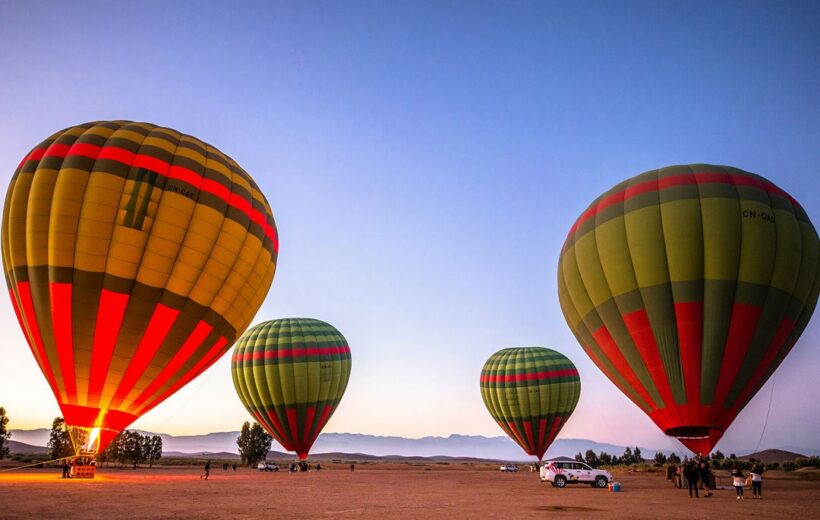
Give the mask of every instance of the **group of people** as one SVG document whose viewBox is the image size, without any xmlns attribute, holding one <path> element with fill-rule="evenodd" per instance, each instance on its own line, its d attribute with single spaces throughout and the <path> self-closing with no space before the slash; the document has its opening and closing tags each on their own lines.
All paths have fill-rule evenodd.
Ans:
<svg viewBox="0 0 820 520">
<path fill-rule="evenodd" d="M 667 477 L 678 488 L 688 489 L 689 497 L 699 498 L 699 490 L 706 490 L 705 498 L 713 495 L 712 490 L 716 489 L 716 483 L 714 474 L 711 470 L 708 458 L 699 455 L 692 459 L 686 459 L 680 464 L 672 464 L 667 469 Z M 751 470 L 747 478 L 738 467 L 731 471 L 732 483 L 736 490 L 737 500 L 744 499 L 744 487 L 751 485 L 754 498 L 758 499 L 762 498 L 762 474 L 764 469 L 762 464 L 756 463 Z"/>
<path fill-rule="evenodd" d="M 708 498 L 713 495 L 712 490 L 716 489 L 714 473 L 711 470 L 708 459 L 704 457 L 698 456 L 696 458 L 690 459 L 685 459 L 681 465 L 674 466 L 676 487 L 688 489 L 689 497 L 699 498 L 699 490 L 707 491 L 704 496 Z"/>
<path fill-rule="evenodd" d="M 753 493 L 753 499 L 762 499 L 762 474 L 764 470 L 763 464 L 755 463 L 748 476 L 745 476 L 742 471 L 738 468 L 733 469 L 731 473 L 733 484 L 736 490 L 736 498 L 740 500 L 744 499 L 744 486 L 751 485 Z"/>
<path fill-rule="evenodd" d="M 229 468 L 229 464 L 225 463 L 223 463 L 223 471 L 227 471 Z M 232 471 L 235 472 L 236 472 L 236 463 L 232 464 Z"/>
<path fill-rule="evenodd" d="M 300 472 L 305 472 L 310 471 L 310 466 L 307 462 L 303 461 L 294 462 L 289 465 L 289 473 Z M 321 470 L 321 464 L 318 464 L 316 469 L 319 471 Z"/>
</svg>

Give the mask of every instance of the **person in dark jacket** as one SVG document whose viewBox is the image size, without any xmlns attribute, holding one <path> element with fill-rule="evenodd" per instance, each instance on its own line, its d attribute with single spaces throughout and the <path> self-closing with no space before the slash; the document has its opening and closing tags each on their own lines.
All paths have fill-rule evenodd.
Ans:
<svg viewBox="0 0 820 520">
<path fill-rule="evenodd" d="M 689 497 L 692 498 L 693 489 L 695 498 L 699 498 L 698 491 L 699 469 L 694 461 L 689 461 L 684 470 L 688 485 Z"/>
</svg>

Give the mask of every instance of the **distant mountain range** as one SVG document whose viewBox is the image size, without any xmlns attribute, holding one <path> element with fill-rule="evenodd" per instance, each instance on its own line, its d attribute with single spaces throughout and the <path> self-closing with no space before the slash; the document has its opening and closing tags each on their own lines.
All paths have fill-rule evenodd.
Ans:
<svg viewBox="0 0 820 520">
<path fill-rule="evenodd" d="M 426 437 L 415 439 L 393 436 L 380 436 L 344 433 L 326 433 L 319 436 L 311 451 L 312 456 L 323 454 L 351 454 L 368 455 L 381 458 L 446 457 L 465 459 L 511 461 L 530 461 L 513 441 L 506 437 L 491 437 L 453 434 L 447 437 Z M 159 434 L 163 440 L 163 450 L 166 456 L 177 456 L 211 454 L 238 454 L 236 442 L 239 431 L 179 436 Z M 626 447 L 585 439 L 556 439 L 545 456 L 552 458 L 560 456 L 572 457 L 577 453 L 583 453 L 590 449 L 598 453 L 602 451 L 615 455 L 621 455 Z M 41 448 L 47 444 L 50 430 L 46 429 L 30 430 L 11 430 L 13 441 Z M 783 451 L 812 455 L 820 454 L 820 450 L 791 447 L 782 447 Z M 640 447 L 643 458 L 652 459 L 658 450 L 668 455 L 671 451 Z M 285 452 L 275 441 L 272 447 L 274 452 Z M 291 456 L 283 453 L 281 459 Z M 144 434 L 154 434 L 149 432 L 140 432 Z"/>
</svg>

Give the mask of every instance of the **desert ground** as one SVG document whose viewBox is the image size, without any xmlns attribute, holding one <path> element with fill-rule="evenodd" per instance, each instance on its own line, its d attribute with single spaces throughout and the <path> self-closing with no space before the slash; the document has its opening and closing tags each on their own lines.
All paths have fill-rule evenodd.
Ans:
<svg viewBox="0 0 820 520">
<path fill-rule="evenodd" d="M 621 494 L 579 485 L 559 489 L 540 482 L 537 474 L 526 470 L 511 474 L 498 472 L 498 466 L 471 464 L 407 464 L 391 463 L 357 464 L 354 473 L 344 464 L 327 464 L 321 472 L 297 473 L 264 473 L 247 468 L 224 472 L 218 460 L 208 481 L 200 480 L 201 467 L 163 467 L 131 469 L 101 468 L 95 480 L 61 480 L 59 469 L 39 469 L 0 473 L 0 518 L 195 518 L 539 518 L 556 514 L 571 518 L 771 518 L 786 519 L 819 518 L 820 501 L 820 474 L 768 472 L 764 484 L 764 500 L 752 500 L 749 491 L 745 500 L 736 501 L 734 489 L 717 490 L 713 498 L 689 499 L 685 491 L 674 488 L 661 472 L 615 472 L 615 479 L 623 485 Z M 721 477 L 718 484 L 728 484 L 728 478 Z"/>
</svg>

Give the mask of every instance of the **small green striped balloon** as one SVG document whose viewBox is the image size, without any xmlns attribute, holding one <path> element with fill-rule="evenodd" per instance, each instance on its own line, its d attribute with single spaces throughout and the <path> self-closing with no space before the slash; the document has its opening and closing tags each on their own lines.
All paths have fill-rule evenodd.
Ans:
<svg viewBox="0 0 820 520">
<path fill-rule="evenodd" d="M 296 452 L 300 459 L 305 460 L 312 445 L 340 402 L 348 383 L 351 366 L 351 355 L 346 339 L 336 328 L 322 321 L 308 318 L 288 318 L 263 322 L 249 329 L 237 342 L 232 358 L 232 373 L 234 384 L 241 401 L 250 413 L 286 450 Z"/>
<path fill-rule="evenodd" d="M 541 459 L 576 407 L 580 394 L 580 379 L 577 369 L 566 356 L 553 350 L 540 347 L 504 348 L 491 356 L 483 367 L 480 380 L 481 394 L 485 405 L 493 418 L 507 435 L 523 448 L 526 453 Z"/>
</svg>

